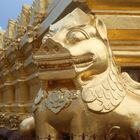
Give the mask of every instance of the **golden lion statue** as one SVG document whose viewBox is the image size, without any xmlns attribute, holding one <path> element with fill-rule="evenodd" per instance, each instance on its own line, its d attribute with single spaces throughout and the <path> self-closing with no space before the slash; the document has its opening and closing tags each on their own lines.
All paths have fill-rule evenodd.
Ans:
<svg viewBox="0 0 140 140">
<path fill-rule="evenodd" d="M 50 26 L 49 34 L 45 35 L 41 48 L 33 55 L 34 62 L 39 66 L 39 78 L 43 81 L 48 80 L 47 84 L 43 84 L 35 100 L 33 108 L 36 129 L 37 139 L 42 140 L 46 140 L 51 139 L 55 140 L 62 139 L 62 134 L 67 133 L 70 135 L 70 139 L 77 140 L 114 140 L 112 139 L 121 140 L 136 140 L 140 139 L 139 131 L 140 129 L 140 84 L 132 80 L 127 73 L 121 73 L 115 63 L 111 49 L 108 42 L 106 27 L 103 22 L 98 19 L 93 15 L 88 15 L 81 10 L 77 8 L 61 20 Z"/>
</svg>

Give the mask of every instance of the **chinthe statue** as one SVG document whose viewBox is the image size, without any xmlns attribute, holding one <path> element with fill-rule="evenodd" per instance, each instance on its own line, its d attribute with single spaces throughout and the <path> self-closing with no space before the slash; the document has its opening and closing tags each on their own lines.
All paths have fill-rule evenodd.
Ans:
<svg viewBox="0 0 140 140">
<path fill-rule="evenodd" d="M 114 139 L 119 140 L 140 140 L 140 84 L 132 80 L 127 73 L 121 73 L 115 62 L 108 40 L 106 27 L 102 21 L 98 19 L 93 15 L 86 14 L 81 10 L 77 8 L 65 17 L 56 23 L 50 26 L 49 33 L 44 36 L 41 47 L 33 56 L 34 61 L 39 68 L 39 78 L 43 81 L 47 81 L 46 85 L 41 87 L 34 102 L 33 108 L 37 139 L 40 140 L 62 140 L 62 134 L 67 133 L 70 135 L 70 139 L 75 140 L 110 140 Z"/>
</svg>

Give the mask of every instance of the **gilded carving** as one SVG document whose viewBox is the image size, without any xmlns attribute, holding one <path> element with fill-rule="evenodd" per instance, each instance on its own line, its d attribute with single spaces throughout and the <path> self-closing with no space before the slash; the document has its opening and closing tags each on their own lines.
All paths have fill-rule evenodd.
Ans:
<svg viewBox="0 0 140 140">
<path fill-rule="evenodd" d="M 115 62 L 115 59 L 120 66 L 140 66 L 139 37 L 140 28 L 137 2 L 121 0 L 120 1 L 86 0 L 33 0 L 33 6 L 23 5 L 22 10 L 17 19 L 17 21 L 9 20 L 6 32 L 0 30 L 0 107 L 0 128 L 6 128 L 10 130 L 16 130 L 20 127 L 21 136 L 35 136 L 34 129 L 36 129 L 36 139 L 41 140 L 60 140 L 65 139 L 67 134 L 71 140 L 89 140 L 93 139 L 100 140 L 140 140 L 140 83 L 133 81 L 127 73 L 121 73 Z M 85 13 L 78 8 L 73 11 L 64 17 L 66 13 L 76 6 L 80 7 L 91 14 Z M 39 88 L 37 95 L 34 101 L 34 96 Z M 114 55 L 113 55 L 109 44 L 111 44 Z M 106 26 L 104 24 L 99 18 L 105 22 Z M 108 29 L 108 37 L 107 34 L 106 25 Z M 140 80 L 137 74 L 136 79 Z M 32 63 L 32 53 L 34 64 Z M 77 2 L 86 2 L 81 4 Z M 119 3 L 123 3 L 122 7 Z"/>
<path fill-rule="evenodd" d="M 20 121 L 20 116 L 13 114 L 14 115 L 10 115 L 8 119 L 8 126 L 10 126 L 10 129 L 17 129 L 19 126 L 21 119 Z"/>
<path fill-rule="evenodd" d="M 1 30 L 0 31 L 0 49 L 2 49 L 4 40 L 4 34 L 5 32 Z"/>
<path fill-rule="evenodd" d="M 60 112 L 63 108 L 65 108 L 69 106 L 72 100 L 77 98 L 76 95 L 74 99 L 74 97 L 73 93 L 75 92 L 73 91 L 71 91 L 67 89 L 65 89 L 61 88 L 63 89 L 51 90 L 53 91 L 48 91 L 48 95 L 46 100 L 45 98 L 45 103 L 46 107 L 52 111 L 52 112 L 56 113 Z"/>
<path fill-rule="evenodd" d="M 15 35 L 13 34 L 15 34 L 16 26 L 17 25 L 16 21 L 15 21 L 11 19 L 10 19 L 8 23 L 7 31 L 5 32 L 4 43 L 4 48 L 8 48 L 14 40 Z"/>
<path fill-rule="evenodd" d="M 0 114 L 0 127 L 3 128 L 3 127 L 13 130 L 17 130 L 20 124 L 21 120 L 20 116 L 15 114 L 3 113 L 4 114 Z"/>
<path fill-rule="evenodd" d="M 30 23 L 35 25 L 41 22 L 45 16 L 47 11 L 48 4 L 48 0 L 34 0 L 32 5 L 31 14 L 31 18 Z"/>
<path fill-rule="evenodd" d="M 16 38 L 18 42 L 19 40 L 20 42 L 21 36 L 22 38 L 25 33 L 27 29 L 28 23 L 29 25 L 30 17 L 31 10 L 30 6 L 26 5 L 23 5 L 21 13 L 18 17 L 17 22 L 16 30 L 15 34 L 15 38 Z"/>
<path fill-rule="evenodd" d="M 31 10 L 30 22 L 27 28 L 27 30 L 28 42 L 32 42 L 33 40 L 37 39 L 37 32 L 39 28 L 39 26 L 44 19 L 47 15 L 48 0 L 34 0 L 32 5 Z"/>
<path fill-rule="evenodd" d="M 59 136 L 63 133 L 68 133 L 71 135 L 73 140 L 84 140 L 93 138 L 99 140 L 116 138 L 116 134 L 118 139 L 137 139 L 140 126 L 140 112 L 139 108 L 140 102 L 140 84 L 131 80 L 126 75 L 122 74 L 115 63 L 113 55 L 108 42 L 106 27 L 103 22 L 92 15 L 88 15 L 81 10 L 77 8 L 61 20 L 50 26 L 49 32 L 46 36 L 41 47 L 33 56 L 34 61 L 39 70 L 38 75 L 41 80 L 47 80 L 48 84 L 46 89 L 42 88 L 35 100 L 34 118 L 36 123 L 36 129 L 37 139 L 42 140 L 48 140 L 49 138 L 58 139 L 62 139 L 56 136 L 56 132 L 62 132 Z M 50 131 L 50 125 L 55 128 L 55 131 Z M 71 95 L 76 95 L 77 98 L 71 99 Z M 46 94 L 43 97 L 44 89 Z"/>
<path fill-rule="evenodd" d="M 4 54 L 3 43 L 4 45 L 4 36 L 5 32 L 1 30 L 0 31 L 0 51 L 1 59 Z"/>
<path fill-rule="evenodd" d="M 0 127 L 4 127 L 5 125 L 5 114 L 3 113 L 4 114 L 0 114 Z"/>
</svg>

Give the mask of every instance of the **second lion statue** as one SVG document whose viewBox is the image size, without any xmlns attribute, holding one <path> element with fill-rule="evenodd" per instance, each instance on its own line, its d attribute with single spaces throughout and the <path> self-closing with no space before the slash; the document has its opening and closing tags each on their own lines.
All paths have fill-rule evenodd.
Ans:
<svg viewBox="0 0 140 140">
<path fill-rule="evenodd" d="M 39 91 L 34 103 L 33 109 L 36 128 L 37 139 L 42 140 L 60 140 L 63 133 L 69 133 L 71 139 L 76 140 L 104 140 L 104 139 L 108 140 L 114 138 L 121 140 L 121 139 L 128 140 L 135 140 L 139 139 L 140 119 L 140 84 L 132 80 L 127 73 L 121 73 L 115 63 L 114 59 L 108 40 L 106 27 L 103 22 L 92 15 L 88 15 L 81 10 L 77 8 L 61 20 L 50 26 L 49 33 L 45 35 L 41 48 L 33 55 L 34 62 L 39 66 L 39 77 L 42 81 L 47 79 L 47 83 Z"/>
</svg>

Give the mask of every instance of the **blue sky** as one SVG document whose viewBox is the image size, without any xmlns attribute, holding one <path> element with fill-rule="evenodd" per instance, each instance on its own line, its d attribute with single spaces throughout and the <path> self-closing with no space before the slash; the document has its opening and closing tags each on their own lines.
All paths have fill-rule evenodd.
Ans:
<svg viewBox="0 0 140 140">
<path fill-rule="evenodd" d="M 31 5 L 33 0 L 2 0 L 0 4 L 0 27 L 2 27 L 2 29 L 6 30 L 8 21 L 8 19 L 15 19 L 16 21 L 17 17 L 21 11 L 22 7 L 23 4 L 27 4 Z"/>
</svg>

